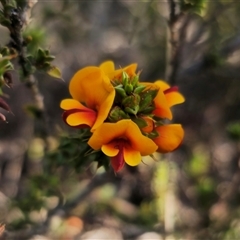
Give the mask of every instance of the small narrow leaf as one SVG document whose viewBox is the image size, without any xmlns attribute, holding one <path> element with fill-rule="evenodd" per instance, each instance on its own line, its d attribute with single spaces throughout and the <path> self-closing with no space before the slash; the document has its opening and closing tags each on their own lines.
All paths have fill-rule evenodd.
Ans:
<svg viewBox="0 0 240 240">
<path fill-rule="evenodd" d="M 60 69 L 54 66 L 52 66 L 50 70 L 49 69 L 47 73 L 51 76 L 55 78 L 62 79 L 63 81 L 62 75 Z"/>
</svg>

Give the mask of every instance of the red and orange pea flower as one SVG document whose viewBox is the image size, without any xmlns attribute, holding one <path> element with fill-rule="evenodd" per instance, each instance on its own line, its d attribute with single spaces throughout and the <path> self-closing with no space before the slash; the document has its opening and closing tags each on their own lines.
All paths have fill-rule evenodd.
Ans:
<svg viewBox="0 0 240 240">
<path fill-rule="evenodd" d="M 172 120 L 172 113 L 170 108 L 175 105 L 182 103 L 186 100 L 185 99 L 182 94 L 178 92 L 178 88 L 175 86 L 176 87 L 171 87 L 165 82 L 161 80 L 158 80 L 153 83 L 145 82 L 139 83 L 141 84 L 145 86 L 146 86 L 146 90 L 149 90 L 158 89 L 158 91 L 157 95 L 154 99 L 155 109 L 153 112 L 154 115 L 161 118 L 166 118 L 170 120 Z"/>
<path fill-rule="evenodd" d="M 138 165 L 141 161 L 141 156 L 149 155 L 153 153 L 157 150 L 158 146 L 149 138 L 143 135 L 140 130 L 138 126 L 131 120 L 121 120 L 115 123 L 103 123 L 99 128 L 95 130 L 91 138 L 89 139 L 88 144 L 95 150 L 102 150 L 105 155 L 109 156 L 111 160 L 111 164 L 115 172 L 121 170 L 125 162 L 130 166 L 134 166 Z"/>
<path fill-rule="evenodd" d="M 171 124 L 165 125 L 158 119 L 172 119 L 172 112 L 170 108 L 175 105 L 184 102 L 184 98 L 178 91 L 177 87 L 171 87 L 163 81 L 159 80 L 153 83 L 138 82 L 138 74 L 136 74 L 137 64 L 132 64 L 124 68 L 116 70 L 112 61 L 106 61 L 98 67 L 86 67 L 76 73 L 73 77 L 70 83 L 69 89 L 72 99 L 66 99 L 61 102 L 61 108 L 65 110 L 63 117 L 66 123 L 73 127 L 90 127 L 92 134 L 87 143 L 95 150 L 100 150 L 110 158 L 110 162 L 115 172 L 120 171 L 126 162 L 129 166 L 137 166 L 141 161 L 141 156 L 151 155 L 156 151 L 163 153 L 171 152 L 178 147 L 182 141 L 184 134 L 181 124 Z M 126 98 L 130 98 L 133 96 L 141 98 L 140 102 L 136 101 L 136 106 L 126 105 Z M 123 88 L 119 90 L 126 92 L 121 97 L 121 102 L 115 100 L 116 90 L 115 86 Z M 144 120 L 146 126 L 142 127 L 136 122 L 136 118 Z M 141 112 L 142 108 L 146 110 L 145 105 L 149 107 L 150 111 Z M 115 114 L 114 110 L 120 111 L 117 118 L 114 118 Z M 145 101 L 145 96 L 148 96 L 148 101 Z M 137 106 L 139 104 L 143 106 Z"/>
<path fill-rule="evenodd" d="M 77 72 L 73 77 L 70 82 L 69 89 L 72 99 L 65 99 L 61 101 L 60 107 L 65 111 L 63 115 L 65 122 L 69 125 L 73 127 L 81 127 L 88 126 L 93 131 L 103 123 L 106 119 L 112 106 L 114 100 L 115 94 L 115 90 L 106 74 L 98 67 L 86 67 Z"/>
<path fill-rule="evenodd" d="M 165 125 L 155 126 L 155 122 L 152 118 L 148 117 L 144 117 L 144 119 L 147 124 L 147 126 L 141 129 L 143 132 L 148 133 L 155 131 L 160 135 L 152 140 L 159 146 L 157 151 L 161 153 L 165 153 L 170 152 L 176 149 L 181 143 L 184 136 L 184 131 L 181 124 L 171 124 Z M 170 108 L 175 105 L 182 103 L 186 100 L 185 99 L 182 94 L 178 92 L 178 87 L 171 87 L 165 82 L 161 80 L 157 80 L 156 82 L 152 83 L 148 83 L 144 82 L 143 85 L 147 86 L 147 89 L 159 89 L 157 95 L 154 99 L 155 109 L 153 112 L 154 115 L 161 118 L 166 118 L 170 120 L 172 119 L 172 112 Z"/>
</svg>

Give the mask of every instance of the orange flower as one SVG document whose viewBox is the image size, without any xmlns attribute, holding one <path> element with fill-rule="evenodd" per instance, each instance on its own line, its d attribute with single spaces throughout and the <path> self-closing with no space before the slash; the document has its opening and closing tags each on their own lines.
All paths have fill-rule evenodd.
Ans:
<svg viewBox="0 0 240 240">
<path fill-rule="evenodd" d="M 125 161 L 129 166 L 134 166 L 138 165 L 141 161 L 141 156 L 145 156 L 154 153 L 158 148 L 156 144 L 152 140 L 147 137 L 143 136 L 139 128 L 133 121 L 129 120 L 122 120 L 116 123 L 103 123 L 99 128 L 95 130 L 91 138 L 89 139 L 88 144 L 95 150 L 102 149 L 103 153 L 111 158 L 111 164 L 115 172 L 119 171 L 123 168 Z"/>
<path fill-rule="evenodd" d="M 167 153 L 172 151 L 176 149 L 182 142 L 184 135 L 184 131 L 181 125 L 182 124 L 170 124 L 168 125 L 164 125 L 156 127 L 155 130 L 156 131 L 160 134 L 159 135 L 158 137 L 153 139 L 153 141 L 157 144 L 158 148 L 158 150 L 157 151 L 161 153 Z"/>
<path fill-rule="evenodd" d="M 102 124 L 107 117 L 113 103 L 115 95 L 115 91 L 109 79 L 99 67 L 85 67 L 77 72 L 73 77 L 70 82 L 69 89 L 71 95 L 73 99 L 65 99 L 60 103 L 61 108 L 65 110 L 63 117 L 67 124 L 73 127 L 82 127 L 89 126 L 92 132 L 93 131 Z"/>
<path fill-rule="evenodd" d="M 111 61 L 105 61 L 100 65 L 100 69 L 102 69 L 106 75 L 111 79 L 109 80 L 121 79 L 122 75 L 123 72 L 127 73 L 130 78 L 136 75 L 137 64 L 136 63 L 132 64 L 120 69 L 116 70 L 115 69 L 114 63 Z"/>
<path fill-rule="evenodd" d="M 183 139 L 184 135 L 184 131 L 181 125 L 182 124 L 174 124 L 155 126 L 155 122 L 152 118 L 148 117 L 142 117 L 146 123 L 148 125 L 144 127 L 140 130 L 146 134 L 151 134 L 149 135 L 150 137 L 152 132 L 158 134 L 158 137 L 151 137 L 151 139 L 156 143 L 158 147 L 157 151 L 161 153 L 165 153 L 170 152 L 176 149 L 181 143 Z"/>
<path fill-rule="evenodd" d="M 172 119 L 172 113 L 170 109 L 173 106 L 177 104 L 183 103 L 185 100 L 182 94 L 178 92 L 178 88 L 176 87 L 171 87 L 165 82 L 161 80 L 157 80 L 157 81 L 153 83 L 144 82 L 140 83 L 148 87 L 147 88 L 146 90 L 150 89 L 151 90 L 155 89 L 159 89 L 157 95 L 154 99 L 155 109 L 153 112 L 154 115 L 161 118 L 166 118 L 170 120 Z"/>
</svg>

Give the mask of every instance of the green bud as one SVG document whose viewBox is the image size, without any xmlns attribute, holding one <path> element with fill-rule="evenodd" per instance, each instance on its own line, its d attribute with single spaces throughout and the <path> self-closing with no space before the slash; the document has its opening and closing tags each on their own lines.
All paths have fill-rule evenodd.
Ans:
<svg viewBox="0 0 240 240">
<path fill-rule="evenodd" d="M 127 97 L 123 99 L 122 104 L 124 106 L 124 110 L 128 113 L 136 115 L 139 109 L 140 97 L 140 96 L 136 94 L 132 94 L 132 95 Z"/>
<path fill-rule="evenodd" d="M 38 50 L 38 54 L 37 54 L 39 59 L 41 59 L 45 58 L 46 54 L 45 56 L 45 51 L 43 49 L 39 48 Z"/>
<path fill-rule="evenodd" d="M 127 73 L 123 71 L 122 74 L 122 83 L 124 87 L 125 89 L 125 87 L 128 83 L 129 81 L 129 77 Z"/>
<path fill-rule="evenodd" d="M 127 84 L 124 88 L 127 94 L 131 94 L 133 91 L 133 85 L 131 84 Z"/>
<path fill-rule="evenodd" d="M 134 88 L 135 87 L 138 85 L 139 80 L 139 76 L 137 75 L 133 77 L 131 82 Z"/>
<path fill-rule="evenodd" d="M 136 87 L 133 92 L 137 94 L 141 93 L 146 87 L 144 85 L 140 85 Z"/>
<path fill-rule="evenodd" d="M 129 119 L 128 113 L 127 115 L 120 107 L 117 106 L 115 107 L 111 110 L 109 114 L 108 119 L 111 122 L 117 122 L 123 119 Z"/>
<path fill-rule="evenodd" d="M 44 62 L 42 66 L 43 71 L 44 70 L 49 70 L 47 69 L 51 68 L 51 64 L 48 62 Z"/>
<path fill-rule="evenodd" d="M 115 87 L 115 89 L 117 93 L 118 94 L 124 98 L 128 96 L 127 95 L 125 91 L 122 87 L 123 86 L 118 85 L 120 86 Z"/>
<path fill-rule="evenodd" d="M 123 99 L 122 104 L 124 107 L 129 107 L 131 108 L 137 105 L 139 105 L 140 101 L 140 96 L 136 94 L 133 94 Z"/>
<path fill-rule="evenodd" d="M 130 114 L 136 115 L 139 109 L 139 106 L 135 106 L 134 108 L 125 107 L 124 110 L 126 112 Z"/>
</svg>

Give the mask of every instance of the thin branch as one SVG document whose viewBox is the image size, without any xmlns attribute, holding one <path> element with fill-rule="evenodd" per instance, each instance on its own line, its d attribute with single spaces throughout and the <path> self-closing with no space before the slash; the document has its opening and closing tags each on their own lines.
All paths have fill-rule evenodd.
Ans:
<svg viewBox="0 0 240 240">
<path fill-rule="evenodd" d="M 173 84 L 175 83 L 177 74 L 179 67 L 182 46 L 185 36 L 185 34 L 189 20 L 185 21 L 184 22 L 182 26 L 183 27 L 180 27 L 182 18 L 186 15 L 182 12 L 178 13 L 176 13 L 176 4 L 174 0 L 169 0 L 169 8 L 170 12 L 168 24 L 167 35 L 167 40 L 166 67 L 166 71 L 165 78 L 171 83 L 169 84 Z"/>
<path fill-rule="evenodd" d="M 49 137 L 49 132 L 48 121 L 45 110 L 44 102 L 44 98 L 39 89 L 37 82 L 32 73 L 32 68 L 27 58 L 26 48 L 26 44 L 23 38 L 22 33 L 24 25 L 28 24 L 28 20 L 25 16 L 30 14 L 28 13 L 31 9 L 31 6 L 26 2 L 24 6 L 18 7 L 9 13 L 6 14 L 11 23 L 10 24 L 9 28 L 11 40 L 8 46 L 16 50 L 18 54 L 18 62 L 21 68 L 24 82 L 27 87 L 32 91 L 34 99 L 36 110 L 37 110 L 39 119 L 42 121 L 41 124 L 40 129 L 37 129 L 42 136 L 45 141 L 48 135 Z M 48 144 L 45 145 L 48 146 Z"/>
</svg>

